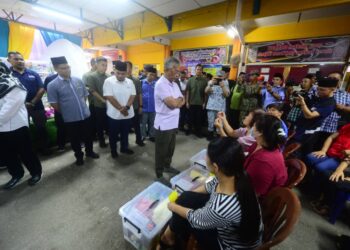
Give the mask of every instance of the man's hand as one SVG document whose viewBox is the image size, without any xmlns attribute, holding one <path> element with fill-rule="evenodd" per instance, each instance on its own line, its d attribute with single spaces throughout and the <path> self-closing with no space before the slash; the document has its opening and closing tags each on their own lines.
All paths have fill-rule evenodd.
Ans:
<svg viewBox="0 0 350 250">
<path fill-rule="evenodd" d="M 219 85 L 221 88 L 225 87 L 224 81 L 221 81 L 219 84 Z"/>
<path fill-rule="evenodd" d="M 26 102 L 25 104 L 27 109 L 32 109 L 34 106 L 34 104 L 30 102 Z"/>
<path fill-rule="evenodd" d="M 206 103 L 203 103 L 202 106 L 203 111 L 206 107 Z"/>
<path fill-rule="evenodd" d="M 326 156 L 326 152 L 325 152 L 321 150 L 322 151 L 316 151 L 311 154 L 317 158 L 322 158 Z"/>
<path fill-rule="evenodd" d="M 336 109 L 340 110 L 341 111 L 345 109 L 346 107 L 346 105 L 338 104 L 336 104 Z"/>
<path fill-rule="evenodd" d="M 271 85 L 267 83 L 266 86 L 267 91 L 270 93 L 272 92 L 272 86 Z"/>
<path fill-rule="evenodd" d="M 122 115 L 127 116 L 128 116 L 128 111 L 126 107 L 124 106 L 119 110 Z"/>
<path fill-rule="evenodd" d="M 142 114 L 142 107 L 139 107 L 138 110 L 138 114 Z"/>
<path fill-rule="evenodd" d="M 190 108 L 190 104 L 188 103 L 186 103 L 187 110 L 188 109 Z"/>
<path fill-rule="evenodd" d="M 299 96 L 295 98 L 296 102 L 297 105 L 304 106 L 306 105 L 305 100 L 301 95 L 297 95 Z"/>
</svg>

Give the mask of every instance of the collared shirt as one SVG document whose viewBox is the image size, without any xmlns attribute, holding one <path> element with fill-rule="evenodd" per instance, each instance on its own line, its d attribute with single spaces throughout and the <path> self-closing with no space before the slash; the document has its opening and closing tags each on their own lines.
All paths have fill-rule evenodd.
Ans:
<svg viewBox="0 0 350 250">
<path fill-rule="evenodd" d="M 25 101 L 27 93 L 23 88 L 15 87 L 8 93 L 4 97 L 0 99 L 0 132 L 8 132 L 13 131 L 22 127 L 29 127 L 28 120 L 28 115 L 27 110 L 25 105 Z"/>
<path fill-rule="evenodd" d="M 146 80 L 148 79 L 144 79 L 142 82 L 142 100 L 143 106 L 142 110 L 143 112 L 154 113 L 155 111 L 155 99 L 154 97 L 155 83 L 154 81 L 150 83 Z"/>
<path fill-rule="evenodd" d="M 90 112 L 86 104 L 85 98 L 89 95 L 87 90 L 83 82 L 79 79 L 75 77 L 71 77 L 70 79 L 66 80 L 59 76 L 58 75 L 48 86 L 48 103 L 56 103 L 58 104 L 65 123 L 79 121 L 84 120 L 90 116 Z"/>
<path fill-rule="evenodd" d="M 281 103 L 284 101 L 285 97 L 285 88 L 280 86 L 279 87 L 275 86 L 272 87 L 272 92 L 277 93 L 280 97 L 282 99 L 278 100 L 271 94 L 267 91 L 266 87 L 265 86 L 262 90 L 263 103 L 263 107 L 266 111 L 266 107 L 271 104 L 274 103 Z"/>
<path fill-rule="evenodd" d="M 139 95 L 143 94 L 142 93 L 141 88 L 142 90 L 142 84 L 140 80 L 132 76 L 130 77 L 128 77 L 133 83 L 135 87 L 136 92 L 136 96 L 134 100 L 133 105 L 134 110 L 137 110 L 139 107 L 140 106 L 139 101 Z"/>
<path fill-rule="evenodd" d="M 165 130 L 169 130 L 178 128 L 180 109 L 176 108 L 172 109 L 167 106 L 164 101 L 168 97 L 172 97 L 176 99 L 183 96 L 178 86 L 175 82 L 171 82 L 163 76 L 156 82 L 155 89 L 155 105 L 156 115 L 154 125 L 155 129 L 163 131 Z"/>
<path fill-rule="evenodd" d="M 325 98 L 313 97 L 310 101 L 308 105 L 309 108 L 311 112 L 315 111 L 321 114 L 317 117 L 310 119 L 306 119 L 303 115 L 299 120 L 298 118 L 297 124 L 296 133 L 294 137 L 297 141 L 301 142 L 303 140 L 303 136 L 306 135 L 310 135 L 315 133 L 319 131 L 321 131 L 321 126 L 325 119 L 334 111 L 336 104 L 335 100 L 333 97 Z"/>
<path fill-rule="evenodd" d="M 332 133 L 336 132 L 338 128 L 338 123 L 341 117 L 341 116 L 338 111 L 333 111 L 324 121 L 321 127 L 321 131 L 325 132 Z M 334 97 L 336 104 L 341 104 L 346 106 L 350 106 L 350 94 L 343 90 L 341 90 L 337 89 L 334 94 Z"/>
<path fill-rule="evenodd" d="M 221 111 L 225 112 L 226 106 L 226 97 L 222 94 L 224 94 L 223 89 L 218 85 L 212 85 L 211 87 L 212 91 L 208 96 L 208 100 L 206 108 L 209 110 Z M 226 91 L 229 91 L 229 86 L 227 81 L 224 81 L 224 88 L 226 88 Z M 211 82 L 209 82 L 208 85 L 209 87 L 211 84 Z"/>
<path fill-rule="evenodd" d="M 201 105 L 205 102 L 204 97 L 205 96 L 204 92 L 207 85 L 207 81 L 204 77 L 200 76 L 201 77 L 194 76 L 190 78 L 189 79 L 187 83 L 187 90 L 189 93 L 189 104 L 192 105 Z"/>
<path fill-rule="evenodd" d="M 90 74 L 89 75 L 86 79 L 86 83 L 85 83 L 89 91 L 94 91 L 98 93 L 102 98 L 103 96 L 103 86 L 105 81 L 109 76 L 106 74 L 102 74 L 96 71 Z M 91 98 L 90 98 L 93 102 L 95 107 L 102 108 L 106 108 L 106 104 L 99 99 L 95 97 L 95 96 L 91 94 Z"/>
<path fill-rule="evenodd" d="M 23 85 L 27 90 L 27 93 L 26 102 L 31 102 L 41 88 L 44 88 L 44 86 L 39 74 L 34 71 L 29 69 L 25 69 L 22 75 L 21 73 L 20 73 L 12 68 L 12 74 L 13 76 L 18 78 Z M 33 109 L 36 110 L 41 110 L 45 109 L 41 99 L 35 105 Z"/>
<path fill-rule="evenodd" d="M 90 76 L 91 74 L 95 72 L 96 71 L 91 70 L 90 71 L 86 73 L 82 76 L 82 80 L 86 87 L 87 81 L 87 80 Z M 89 104 L 93 106 L 94 104 L 94 100 L 92 95 L 89 95 L 88 98 Z"/>
<path fill-rule="evenodd" d="M 232 92 L 231 100 L 230 105 L 230 109 L 236 110 L 240 110 L 239 109 L 241 102 L 242 96 L 242 92 L 240 92 L 238 87 L 239 83 L 236 83 L 235 87 L 231 90 Z"/>
<path fill-rule="evenodd" d="M 111 76 L 105 80 L 103 88 L 103 96 L 111 96 L 118 101 L 121 106 L 126 106 L 130 97 L 136 95 L 136 91 L 135 86 L 131 80 L 126 77 L 124 81 L 119 81 L 115 76 Z M 129 119 L 134 117 L 134 110 L 132 106 L 130 108 L 126 117 L 118 110 L 107 100 L 107 115 L 111 118 L 117 120 Z"/>
</svg>

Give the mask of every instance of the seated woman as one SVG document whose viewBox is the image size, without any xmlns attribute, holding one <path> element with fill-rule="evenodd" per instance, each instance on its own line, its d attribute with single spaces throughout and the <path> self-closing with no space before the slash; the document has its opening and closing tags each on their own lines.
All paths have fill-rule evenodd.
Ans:
<svg viewBox="0 0 350 250">
<path fill-rule="evenodd" d="M 207 154 L 207 164 L 208 168 L 215 176 L 211 181 L 191 192 L 184 192 L 175 203 L 169 203 L 168 208 L 173 212 L 173 216 L 166 230 L 162 236 L 160 243 L 157 249 L 182 249 L 175 240 L 179 238 L 186 241 L 192 232 L 198 242 L 200 249 L 216 250 L 219 249 L 254 249 L 261 244 L 262 230 L 262 223 L 258 201 L 253 188 L 243 167 L 244 161 L 244 155 L 240 144 L 232 138 L 225 137 L 215 139 L 209 144 Z"/>
<path fill-rule="evenodd" d="M 346 155 L 346 151 L 350 152 L 350 123 L 341 128 L 338 132 L 334 133 L 326 139 L 321 150 L 311 153 L 307 157 L 307 161 L 308 165 L 314 168 L 319 171 L 325 171 L 330 170 L 334 171 L 338 166 L 340 162 Z"/>
<path fill-rule="evenodd" d="M 239 128 L 235 130 L 230 126 L 227 120 L 226 116 L 224 112 L 220 112 L 218 113 L 218 117 L 215 122 L 215 125 L 219 132 L 220 136 L 224 137 L 228 136 L 230 137 L 237 138 L 239 142 L 242 146 L 245 153 L 249 147 L 255 142 L 255 138 L 252 136 L 252 132 L 253 126 L 256 120 L 265 113 L 265 111 L 261 109 L 256 109 L 251 111 L 250 111 L 246 117 L 244 118 L 243 123 L 244 127 Z"/>
<path fill-rule="evenodd" d="M 252 182 L 252 184 L 258 196 L 264 197 L 272 189 L 279 186 L 284 186 L 287 180 L 288 176 L 283 156 L 280 150 L 281 145 L 283 145 L 286 139 L 286 135 L 282 127 L 279 119 L 269 114 L 265 114 L 256 121 L 253 128 L 253 135 L 257 142 L 251 146 L 248 151 L 248 155 L 245 162 L 245 168 Z"/>
</svg>

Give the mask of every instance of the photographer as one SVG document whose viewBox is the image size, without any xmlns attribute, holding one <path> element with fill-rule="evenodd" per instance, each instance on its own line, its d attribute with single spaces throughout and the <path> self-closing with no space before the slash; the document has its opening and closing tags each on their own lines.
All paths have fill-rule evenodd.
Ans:
<svg viewBox="0 0 350 250">
<path fill-rule="evenodd" d="M 206 108 L 207 108 L 208 122 L 208 140 L 212 140 L 214 137 L 214 123 L 218 112 L 225 112 L 226 104 L 226 99 L 229 95 L 229 86 L 227 81 L 224 81 L 223 76 L 223 74 L 220 70 L 212 80 L 208 82 L 208 86 L 205 88 L 205 92 L 208 96 L 208 100 Z"/>
<path fill-rule="evenodd" d="M 261 88 L 261 92 L 263 103 L 263 107 L 266 111 L 266 107 L 272 103 L 281 103 L 284 101 L 285 97 L 285 88 L 281 85 L 283 85 L 283 75 L 279 73 L 275 73 L 273 77 L 273 86 L 272 86 L 268 83 L 267 82 L 266 87 Z"/>
<path fill-rule="evenodd" d="M 302 115 L 302 111 L 299 105 L 296 105 L 296 99 L 299 95 L 303 97 L 307 105 L 314 94 L 315 90 L 313 87 L 312 79 L 312 75 L 307 74 L 303 79 L 300 85 L 301 89 L 300 90 L 296 90 L 296 89 L 293 85 L 293 90 L 292 94 L 290 98 L 293 106 L 289 113 L 287 117 L 287 121 L 291 126 L 289 127 L 293 128 L 295 125 L 297 121 Z"/>
</svg>

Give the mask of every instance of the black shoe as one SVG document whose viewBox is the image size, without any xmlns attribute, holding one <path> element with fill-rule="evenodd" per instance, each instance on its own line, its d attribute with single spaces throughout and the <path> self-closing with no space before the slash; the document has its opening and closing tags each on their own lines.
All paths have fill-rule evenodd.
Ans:
<svg viewBox="0 0 350 250">
<path fill-rule="evenodd" d="M 33 186 L 38 183 L 41 179 L 41 175 L 34 175 L 36 176 L 32 176 L 28 181 L 28 185 L 30 186 Z"/>
<path fill-rule="evenodd" d="M 174 174 L 176 175 L 180 173 L 181 172 L 173 167 L 165 167 L 164 170 L 164 172 Z"/>
<path fill-rule="evenodd" d="M 96 152 L 92 152 L 90 153 L 86 153 L 86 157 L 88 157 L 94 159 L 98 159 L 99 158 L 99 154 L 95 153 Z"/>
<path fill-rule="evenodd" d="M 159 182 L 171 188 L 171 183 L 166 179 L 162 176 L 160 177 L 158 177 L 154 180 L 157 182 Z"/>
<path fill-rule="evenodd" d="M 118 158 L 119 155 L 117 151 L 112 151 L 111 154 L 112 158 L 115 158 L 113 159 Z"/>
<path fill-rule="evenodd" d="M 134 151 L 133 151 L 129 149 L 124 149 L 126 150 L 122 150 L 120 151 L 121 153 L 130 155 L 134 154 Z"/>
<path fill-rule="evenodd" d="M 150 137 L 149 139 L 151 142 L 155 142 L 155 138 L 154 137 Z"/>
<path fill-rule="evenodd" d="M 100 148 L 105 148 L 109 145 L 108 144 L 104 142 L 106 141 L 100 141 L 99 144 Z"/>
<path fill-rule="evenodd" d="M 141 147 L 145 146 L 145 143 L 142 141 L 136 141 L 136 144 Z"/>
<path fill-rule="evenodd" d="M 23 177 L 19 178 L 13 177 L 9 182 L 4 185 L 3 189 L 9 190 L 10 189 L 14 188 L 17 184 L 22 178 Z"/>
<path fill-rule="evenodd" d="M 78 158 L 75 163 L 77 166 L 81 166 L 84 165 L 84 161 L 83 158 Z"/>
</svg>

